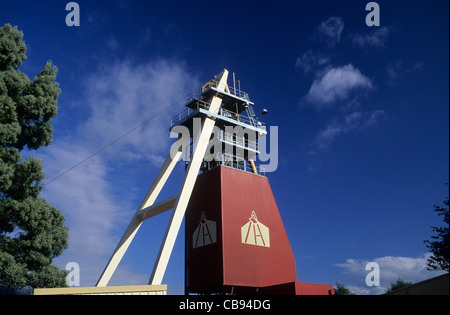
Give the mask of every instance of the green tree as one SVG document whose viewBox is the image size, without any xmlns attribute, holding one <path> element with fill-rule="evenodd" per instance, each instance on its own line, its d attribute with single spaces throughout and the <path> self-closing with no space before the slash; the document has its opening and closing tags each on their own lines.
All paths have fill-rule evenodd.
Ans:
<svg viewBox="0 0 450 315">
<path fill-rule="evenodd" d="M 397 283 L 390 283 L 390 288 L 389 288 L 385 291 L 386 293 L 394 291 L 398 289 L 399 289 L 413 285 L 412 284 L 412 282 L 407 282 L 403 280 L 400 278 L 398 278 L 396 282 Z"/>
<path fill-rule="evenodd" d="M 51 119 L 57 115 L 57 99 L 60 93 L 59 84 L 55 82 L 57 69 L 49 60 L 38 75 L 32 81 L 18 69 L 26 57 L 26 46 L 23 40 L 23 33 L 9 24 L 0 27 L 0 291 L 22 290 L 38 287 L 56 287 L 65 286 L 65 277 L 67 272 L 51 264 L 53 259 L 61 254 L 68 244 L 68 229 L 64 225 L 64 218 L 59 209 L 49 204 L 39 196 L 43 186 L 44 173 L 41 161 L 33 156 L 23 159 L 21 151 L 29 152 L 52 143 L 52 130 Z"/>
<path fill-rule="evenodd" d="M 432 255 L 428 258 L 427 265 L 427 270 L 444 270 L 449 271 L 449 198 L 447 195 L 447 200 L 443 201 L 446 207 L 441 207 L 434 204 L 434 210 L 439 216 L 443 216 L 443 220 L 446 225 L 447 226 L 439 227 L 432 226 L 432 230 L 438 234 L 430 237 L 435 241 L 431 241 L 427 240 L 423 242 L 427 244 L 427 247 L 430 251 Z M 448 186 L 448 183 L 445 184 Z"/>
<path fill-rule="evenodd" d="M 336 287 L 332 289 L 335 291 L 335 295 L 355 295 L 357 294 L 353 293 L 347 288 L 344 285 L 337 282 L 336 283 Z"/>
</svg>

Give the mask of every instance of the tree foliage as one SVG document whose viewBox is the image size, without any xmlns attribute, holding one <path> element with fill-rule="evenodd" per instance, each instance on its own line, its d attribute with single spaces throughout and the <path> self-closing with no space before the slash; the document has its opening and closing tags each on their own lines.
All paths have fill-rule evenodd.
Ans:
<svg viewBox="0 0 450 315">
<path fill-rule="evenodd" d="M 55 81 L 58 69 L 49 61 L 32 81 L 18 69 L 26 57 L 26 46 L 23 40 L 23 33 L 9 24 L 0 27 L 0 289 L 17 290 L 29 287 L 56 287 L 65 285 L 66 272 L 52 265 L 52 260 L 61 254 L 67 246 L 68 230 L 64 225 L 64 218 L 59 209 L 49 204 L 39 196 L 43 186 L 42 182 L 45 176 L 40 159 L 31 156 L 23 159 L 21 152 L 35 150 L 52 142 L 52 130 L 51 119 L 57 115 L 57 100 L 60 93 L 59 85 Z"/>
<path fill-rule="evenodd" d="M 386 293 L 394 291 L 402 288 L 407 287 L 412 285 L 412 282 L 407 282 L 403 280 L 400 278 L 398 278 L 396 282 L 397 283 L 390 283 L 390 288 L 389 288 L 385 291 Z"/>
<path fill-rule="evenodd" d="M 427 247 L 430 251 L 432 255 L 428 258 L 427 265 L 427 270 L 444 270 L 449 271 L 449 199 L 447 195 L 447 199 L 444 202 L 445 207 L 434 205 L 434 210 L 438 215 L 443 217 L 443 220 L 446 226 L 440 227 L 432 226 L 432 230 L 438 234 L 430 237 L 435 241 L 430 241 L 428 240 L 424 241 Z"/>
<path fill-rule="evenodd" d="M 352 292 L 342 284 L 336 282 L 336 287 L 334 288 L 333 289 L 335 293 L 335 295 L 356 295 L 356 294 Z"/>
</svg>

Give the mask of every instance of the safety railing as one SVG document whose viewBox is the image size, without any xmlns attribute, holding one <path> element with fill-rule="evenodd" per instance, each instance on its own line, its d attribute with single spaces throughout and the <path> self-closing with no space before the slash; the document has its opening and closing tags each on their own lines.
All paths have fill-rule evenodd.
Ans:
<svg viewBox="0 0 450 315">
<path fill-rule="evenodd" d="M 172 118 L 170 122 L 170 128 L 181 123 L 182 122 L 195 114 L 199 109 L 203 109 L 208 111 L 211 103 L 209 103 L 197 98 L 195 98 L 189 102 L 191 107 L 189 107 L 184 110 L 177 115 Z M 259 121 L 254 117 L 241 114 L 222 108 L 220 108 L 219 113 L 221 116 L 256 127 L 261 128 L 265 125 L 264 123 Z"/>
<path fill-rule="evenodd" d="M 220 130 L 220 139 L 222 142 L 226 142 L 231 144 L 233 145 L 237 145 L 252 150 L 257 151 L 257 141 L 256 136 L 255 134 L 255 139 L 251 139 L 247 138 L 244 136 L 239 136 L 238 134 L 234 133 L 225 132 L 224 130 Z"/>
<path fill-rule="evenodd" d="M 236 113 L 232 111 L 221 108 L 219 112 L 221 116 L 235 120 L 239 122 L 244 122 L 242 123 L 248 124 L 252 126 L 261 128 L 265 125 L 264 123 L 251 116 L 248 116 L 241 113 L 241 114 Z"/>
<path fill-rule="evenodd" d="M 174 126 L 179 124 L 193 115 L 200 109 L 208 110 L 210 105 L 210 104 L 199 99 L 195 99 L 195 102 L 193 107 L 189 107 L 184 110 L 170 120 L 170 129 Z"/>
<path fill-rule="evenodd" d="M 265 168 L 255 165 L 251 166 L 249 162 L 244 159 L 231 154 L 225 153 L 216 153 L 213 159 L 209 161 L 204 161 L 201 168 L 203 172 L 211 170 L 219 166 L 224 166 L 255 174 L 255 169 L 258 175 L 265 176 Z"/>
<path fill-rule="evenodd" d="M 227 84 L 226 83 L 221 85 L 219 82 L 213 80 L 206 83 L 202 88 L 202 93 L 206 91 L 210 88 L 212 87 L 217 88 L 223 88 L 223 90 L 227 93 L 249 101 L 250 101 L 250 99 L 248 93 L 242 91 L 238 88 L 236 88 Z"/>
<path fill-rule="evenodd" d="M 226 84 L 220 85 L 219 82 L 213 80 L 206 83 L 200 88 L 191 93 L 186 96 L 186 104 L 190 103 L 191 102 L 195 99 L 200 99 L 202 95 L 203 94 L 208 91 L 212 88 L 216 88 L 222 87 L 225 93 L 238 97 L 247 101 L 250 101 L 249 94 L 240 90 L 239 88 L 235 88 Z"/>
</svg>

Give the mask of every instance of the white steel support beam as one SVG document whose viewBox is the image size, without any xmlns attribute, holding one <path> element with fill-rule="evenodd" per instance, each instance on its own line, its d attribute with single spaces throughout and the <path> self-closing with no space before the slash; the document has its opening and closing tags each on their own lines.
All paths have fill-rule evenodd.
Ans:
<svg viewBox="0 0 450 315">
<path fill-rule="evenodd" d="M 173 155 L 169 154 L 165 161 L 152 185 L 148 191 L 144 199 L 132 219 L 127 229 L 121 239 L 108 263 L 98 281 L 96 285 L 98 287 L 106 286 L 124 255 L 146 216 L 148 215 L 148 212 L 142 210 L 151 206 L 155 201 L 177 162 L 181 156 L 182 152 L 181 146 Z M 158 213 L 164 212 L 162 211 Z"/>
<path fill-rule="evenodd" d="M 165 234 L 164 239 L 157 257 L 149 283 L 152 285 L 161 284 L 171 253 L 187 207 L 190 198 L 209 142 L 211 134 L 215 124 L 215 120 L 209 117 L 205 117 L 202 123 L 201 131 L 195 140 L 195 146 L 191 162 L 190 162 L 183 181 L 179 196 L 177 200 Z M 222 101 L 218 96 L 213 96 L 210 106 L 208 111 L 217 115 Z M 219 90 L 224 91 L 227 87 L 228 70 L 224 71 L 218 85 Z"/>
<path fill-rule="evenodd" d="M 170 197 L 162 201 L 145 208 L 137 212 L 135 216 L 139 217 L 140 219 L 145 220 L 169 210 L 173 209 L 177 200 L 179 195 L 177 194 L 175 195 Z"/>
<path fill-rule="evenodd" d="M 137 210 L 97 283 L 97 287 L 107 286 L 109 281 L 137 232 L 144 220 L 171 209 L 174 208 L 162 243 L 155 263 L 149 283 L 152 284 L 161 284 L 166 268 L 190 198 L 205 154 L 207 149 L 211 134 L 215 124 L 215 120 L 214 116 L 218 114 L 222 102 L 221 98 L 216 95 L 212 97 L 208 111 L 214 115 L 205 117 L 202 123 L 201 130 L 194 142 L 195 144 L 193 155 L 186 172 L 181 188 L 180 193 L 155 204 L 154 203 L 183 152 L 182 146 L 176 151 L 171 152 L 166 159 L 157 176 L 141 204 Z M 229 91 L 227 83 L 228 71 L 224 70 L 217 85 L 217 89 L 221 91 Z"/>
</svg>

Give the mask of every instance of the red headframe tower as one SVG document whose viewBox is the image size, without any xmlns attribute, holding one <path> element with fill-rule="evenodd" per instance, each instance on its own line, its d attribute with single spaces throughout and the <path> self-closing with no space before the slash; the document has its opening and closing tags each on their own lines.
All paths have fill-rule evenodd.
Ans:
<svg viewBox="0 0 450 315">
<path fill-rule="evenodd" d="M 185 277 L 185 292 L 207 294 L 332 294 L 332 285 L 327 285 L 297 282 L 295 259 L 267 177 L 262 168 L 257 165 L 256 158 L 259 153 L 259 138 L 268 134 L 265 127 L 253 110 L 253 104 L 248 95 L 235 86 L 234 79 L 232 87 L 227 84 L 228 71 L 224 70 L 212 80 L 204 84 L 200 90 L 188 96 L 185 110 L 171 120 L 170 130 L 180 135 L 141 205 L 138 209 L 96 285 L 105 287 L 143 221 L 164 211 L 174 209 L 151 276 L 149 284 L 161 284 L 166 267 L 183 218 L 185 216 L 185 243 L 186 248 Z M 179 193 L 155 204 L 157 197 L 173 168 L 184 152 L 187 157 L 185 177 Z"/>
</svg>

